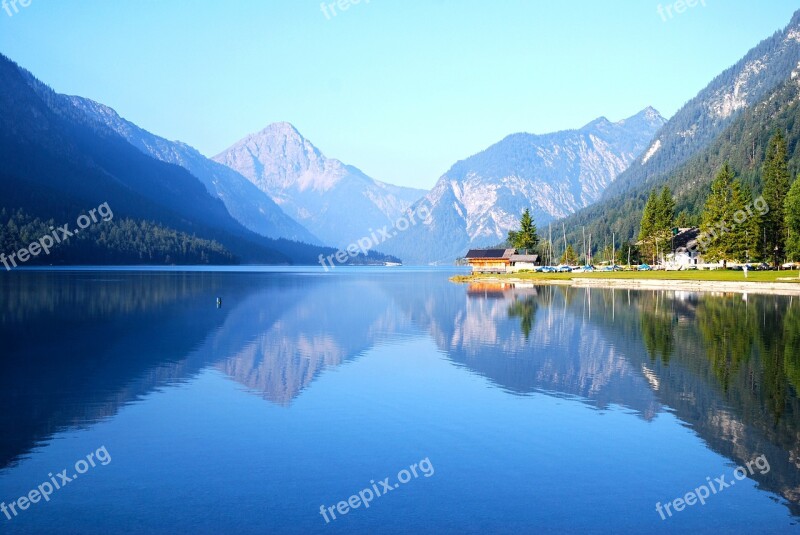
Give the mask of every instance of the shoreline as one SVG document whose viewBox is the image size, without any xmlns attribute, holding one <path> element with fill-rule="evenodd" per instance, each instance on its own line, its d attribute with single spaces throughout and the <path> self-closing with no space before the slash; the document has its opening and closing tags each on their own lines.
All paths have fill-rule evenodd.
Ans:
<svg viewBox="0 0 800 535">
<path fill-rule="evenodd" d="M 449 280 L 457 283 L 490 282 L 550 286 L 569 286 L 579 288 L 612 288 L 642 290 L 667 290 L 697 292 L 719 292 L 749 294 L 796 295 L 800 296 L 800 283 L 792 282 L 721 281 L 703 280 L 643 279 L 626 279 L 589 277 L 579 277 L 558 279 L 485 276 L 473 276 L 453 277 Z"/>
</svg>

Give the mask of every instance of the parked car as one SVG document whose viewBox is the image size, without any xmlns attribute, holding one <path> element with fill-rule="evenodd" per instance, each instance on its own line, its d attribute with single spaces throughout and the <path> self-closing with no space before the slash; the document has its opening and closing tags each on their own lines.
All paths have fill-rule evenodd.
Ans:
<svg viewBox="0 0 800 535">
<path fill-rule="evenodd" d="M 638 271 L 651 271 L 652 269 L 649 265 L 645 264 L 642 264 L 637 267 Z"/>
</svg>

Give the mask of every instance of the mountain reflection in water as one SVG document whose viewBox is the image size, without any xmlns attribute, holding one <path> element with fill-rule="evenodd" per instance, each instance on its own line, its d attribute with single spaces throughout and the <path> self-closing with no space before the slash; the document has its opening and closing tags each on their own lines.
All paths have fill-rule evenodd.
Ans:
<svg viewBox="0 0 800 535">
<path fill-rule="evenodd" d="M 752 475 L 761 487 L 785 497 L 793 514 L 800 515 L 800 302 L 789 297 L 697 294 L 676 292 L 519 286 L 504 283 L 463 286 L 449 283 L 444 272 L 347 272 L 342 274 L 186 272 L 148 273 L 79 271 L 75 272 L 13 272 L 0 279 L 0 333 L 2 337 L 4 373 L 0 377 L 0 422 L 5 432 L 0 439 L 0 469 L 11 467 L 59 431 L 88 425 L 115 415 L 120 408 L 158 389 L 188 381 L 212 367 L 270 403 L 288 407 L 324 372 L 361 357 L 374 346 L 398 337 L 427 335 L 456 368 L 483 378 L 511 396 L 545 395 L 577 399 L 601 412 L 612 406 L 624 407 L 648 422 L 664 411 L 672 412 L 713 450 L 740 465 L 763 453 L 769 459 L 771 471 Z M 223 308 L 214 306 L 217 296 L 223 297 Z"/>
</svg>

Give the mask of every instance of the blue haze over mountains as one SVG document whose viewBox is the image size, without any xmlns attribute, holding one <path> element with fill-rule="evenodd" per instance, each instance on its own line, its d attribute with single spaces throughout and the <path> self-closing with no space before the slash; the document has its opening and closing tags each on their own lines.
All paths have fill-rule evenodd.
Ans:
<svg viewBox="0 0 800 535">
<path fill-rule="evenodd" d="M 82 97 L 59 95 L 4 56 L 0 56 L 0 101 L 5 111 L 0 118 L 4 167 L 0 179 L 3 210 L 27 209 L 31 214 L 47 219 L 71 219 L 79 212 L 106 201 L 125 217 L 154 221 L 182 232 L 217 241 L 244 262 L 315 263 L 322 246 L 339 248 L 392 224 L 411 208 L 428 207 L 432 217 L 376 247 L 409 263 L 452 262 L 470 247 L 498 245 L 516 225 L 522 209 L 530 208 L 542 235 L 549 223 L 565 218 L 571 233 L 580 225 L 615 225 L 609 218 L 628 196 L 635 199 L 623 209 L 633 214 L 645 189 L 662 183 L 680 166 L 709 146 L 746 110 L 763 101 L 794 76 L 800 60 L 800 14 L 796 13 L 787 27 L 754 47 L 740 62 L 723 72 L 667 122 L 652 106 L 616 123 L 601 116 L 578 129 L 546 134 L 516 133 L 451 166 L 428 192 L 384 183 L 345 163 L 324 154 L 288 122 L 275 123 L 241 139 L 211 159 L 184 143 L 166 140 L 119 116 L 113 109 Z M 633 235 L 630 222 L 615 229 L 618 235 Z M 552 235 L 560 238 L 561 224 L 556 223 Z M 676 184 L 677 195 L 692 185 Z"/>
</svg>

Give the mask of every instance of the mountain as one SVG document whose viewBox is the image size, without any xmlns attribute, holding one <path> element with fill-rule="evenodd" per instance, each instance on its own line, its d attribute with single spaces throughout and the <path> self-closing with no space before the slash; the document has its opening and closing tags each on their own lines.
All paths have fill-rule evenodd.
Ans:
<svg viewBox="0 0 800 535">
<path fill-rule="evenodd" d="M 737 174 L 753 191 L 760 191 L 762 187 L 761 173 L 766 148 L 769 140 L 776 131 L 780 131 L 787 141 L 789 170 L 792 177 L 796 176 L 800 168 L 800 63 L 786 81 L 769 93 L 759 102 L 749 107 L 732 122 L 712 143 L 669 174 L 663 182 L 676 193 L 679 209 L 698 217 L 706 199 L 711 181 L 723 164 L 729 163 Z"/>
<path fill-rule="evenodd" d="M 716 77 L 669 120 L 657 134 L 648 148 L 606 191 L 597 203 L 566 218 L 564 222 L 576 240 L 582 226 L 597 235 L 610 237 L 612 233 L 627 238 L 636 236 L 641 212 L 650 189 L 664 185 L 669 181 L 677 193 L 692 190 L 691 197 L 696 201 L 699 184 L 706 185 L 715 171 L 712 166 L 705 166 L 700 174 L 685 174 L 686 165 L 700 171 L 695 163 L 709 158 L 724 145 L 734 146 L 734 139 L 727 136 L 742 126 L 741 119 L 759 106 L 761 115 L 771 113 L 777 104 L 773 99 L 792 78 L 800 60 L 800 11 L 796 11 L 787 26 L 753 48 L 738 62 Z M 750 155 L 750 166 L 756 161 L 766 145 L 762 131 L 749 138 L 740 138 L 734 150 L 724 152 Z M 679 206 L 693 211 L 698 208 L 686 198 L 678 200 Z M 762 120 L 749 115 L 752 125 Z M 678 180 L 673 179 L 677 175 L 683 176 Z"/>
<path fill-rule="evenodd" d="M 648 145 L 655 133 L 665 121 L 657 111 L 650 107 L 629 118 L 613 123 L 602 117 L 579 129 L 540 135 L 521 133 L 511 135 L 480 153 L 457 163 L 441 177 L 433 189 L 416 206 L 426 205 L 432 215 L 424 225 L 417 225 L 382 245 L 382 249 L 402 256 L 406 262 L 424 263 L 438 261 L 450 261 L 464 254 L 469 247 L 493 245 L 505 240 L 508 232 L 517 226 L 521 212 L 526 208 L 532 208 L 532 215 L 541 230 L 543 224 L 569 214 L 596 201 L 606 189 Z"/>
<path fill-rule="evenodd" d="M 290 123 L 273 123 L 259 132 L 248 136 L 213 158 L 244 176 L 269 196 L 290 216 L 303 225 L 327 244 L 345 246 L 398 219 L 408 207 L 426 193 L 422 190 L 393 186 L 370 178 L 358 169 L 335 159 L 326 158 L 311 142 L 303 137 Z"/>
<path fill-rule="evenodd" d="M 282 238 L 319 245 L 319 240 L 301 225 L 284 213 L 269 196 L 263 193 L 244 177 L 227 167 L 207 158 L 190 146 L 180 142 L 170 141 L 155 135 L 120 117 L 113 109 L 88 99 L 72 96 L 62 96 L 61 109 L 82 112 L 86 119 L 94 121 L 112 130 L 142 152 L 156 159 L 183 167 L 203 183 L 210 194 L 222 200 L 230 214 L 245 227 L 256 233 L 275 239 Z"/>
<path fill-rule="evenodd" d="M 320 254 L 329 255 L 333 250 L 286 240 L 275 240 L 261 236 L 245 228 L 229 214 L 223 202 L 211 195 L 201 181 L 182 167 L 157 160 L 143 153 L 114 131 L 87 114 L 83 108 L 72 106 L 72 100 L 56 93 L 4 56 L 0 55 L 0 176 L 0 243 L 5 251 L 16 251 L 49 232 L 47 227 L 71 221 L 95 207 L 106 204 L 113 217 L 94 226 L 29 263 L 133 263 L 298 263 L 315 264 Z M 366 260 L 359 257 L 350 261 Z"/>
<path fill-rule="evenodd" d="M 669 120 L 657 134 L 649 148 L 634 163 L 605 193 L 606 198 L 625 192 L 633 186 L 649 182 L 670 172 L 710 143 L 734 120 L 745 110 L 761 100 L 777 86 L 787 79 L 800 60 L 800 10 L 784 30 L 776 33 L 749 51 L 742 59 L 715 78 Z"/>
</svg>

